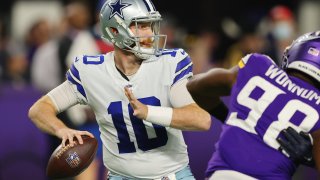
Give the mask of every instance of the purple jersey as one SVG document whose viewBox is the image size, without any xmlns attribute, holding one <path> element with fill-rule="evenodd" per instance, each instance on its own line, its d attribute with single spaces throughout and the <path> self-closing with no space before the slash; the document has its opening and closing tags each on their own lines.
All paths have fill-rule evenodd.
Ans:
<svg viewBox="0 0 320 180">
<path fill-rule="evenodd" d="M 237 81 L 234 85 L 232 91 L 228 118 L 226 123 L 223 128 L 219 141 L 216 145 L 216 151 L 209 162 L 207 173 L 208 177 L 216 170 L 235 170 L 259 179 L 290 179 L 296 168 L 295 164 L 278 150 L 280 146 L 276 140 L 281 130 L 285 129 L 289 126 L 299 131 L 312 132 L 320 128 L 319 116 L 320 112 L 320 92 L 313 86 L 295 77 L 290 76 L 276 65 L 273 62 L 269 57 L 259 54 L 249 54 L 240 61 Z"/>
</svg>

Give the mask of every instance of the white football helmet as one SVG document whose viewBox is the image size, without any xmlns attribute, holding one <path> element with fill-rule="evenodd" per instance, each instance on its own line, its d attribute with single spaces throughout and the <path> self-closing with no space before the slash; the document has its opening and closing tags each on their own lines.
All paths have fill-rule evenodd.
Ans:
<svg viewBox="0 0 320 180">
<path fill-rule="evenodd" d="M 154 55 L 160 55 L 165 47 L 166 41 L 166 35 L 160 34 L 160 22 L 162 19 L 160 14 L 155 8 L 153 4 L 150 0 L 107 0 L 104 4 L 101 10 L 100 15 L 101 26 L 102 30 L 102 39 L 106 40 L 112 43 L 116 46 L 120 48 L 131 52 L 135 54 L 138 58 L 143 59 L 147 59 Z M 129 27 L 135 23 L 136 30 L 139 29 L 137 25 L 142 22 L 151 23 L 153 34 L 152 36 L 135 36 Z M 143 47 L 140 44 L 141 38 L 149 38 L 152 42 L 152 47 L 149 48 Z M 111 29 L 112 28 L 116 29 L 119 32 L 114 33 Z"/>
</svg>

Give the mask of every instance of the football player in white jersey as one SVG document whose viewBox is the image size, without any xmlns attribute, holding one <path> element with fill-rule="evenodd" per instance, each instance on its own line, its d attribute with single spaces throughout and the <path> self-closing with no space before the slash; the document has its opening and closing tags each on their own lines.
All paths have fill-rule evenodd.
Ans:
<svg viewBox="0 0 320 180">
<path fill-rule="evenodd" d="M 43 131 L 54 135 L 62 139 L 62 144 L 69 140 L 73 146 L 73 137 L 77 138 L 81 145 L 82 142 L 81 135 L 93 136 L 88 132 L 71 129 L 65 126 L 61 120 L 56 118 L 56 114 L 78 103 L 83 104 L 88 104 L 94 111 L 99 125 L 103 144 L 103 154 L 104 164 L 109 169 L 109 179 L 194 179 L 188 164 L 187 148 L 183 138 L 181 130 L 209 130 L 211 123 L 210 115 L 195 103 L 186 88 L 187 79 L 192 76 L 192 61 L 186 52 L 181 49 L 164 50 L 166 36 L 159 34 L 161 15 L 155 10 L 154 6 L 150 0 L 107 0 L 101 10 L 101 23 L 103 38 L 113 43 L 115 48 L 113 52 L 104 55 L 76 57 L 70 69 L 67 73 L 67 81 L 54 89 L 35 103 L 29 110 L 29 116 L 36 125 Z"/>
</svg>

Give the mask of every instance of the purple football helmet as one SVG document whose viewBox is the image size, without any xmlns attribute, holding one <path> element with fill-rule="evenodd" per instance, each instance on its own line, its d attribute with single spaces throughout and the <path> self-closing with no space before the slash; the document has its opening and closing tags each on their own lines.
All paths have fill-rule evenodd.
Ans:
<svg viewBox="0 0 320 180">
<path fill-rule="evenodd" d="M 313 32 L 305 34 L 299 37 L 295 40 L 293 42 L 284 52 L 282 60 L 282 68 L 285 69 L 294 69 L 302 72 L 312 77 L 319 82 L 320 82 L 320 31 L 316 31 L 318 32 Z"/>
</svg>

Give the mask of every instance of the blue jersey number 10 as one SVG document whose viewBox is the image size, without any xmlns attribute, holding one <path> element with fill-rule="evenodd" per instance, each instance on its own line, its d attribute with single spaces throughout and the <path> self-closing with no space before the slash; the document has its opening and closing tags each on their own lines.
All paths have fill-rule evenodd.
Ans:
<svg viewBox="0 0 320 180">
<path fill-rule="evenodd" d="M 156 134 L 156 137 L 149 139 L 147 132 L 146 126 L 144 125 L 143 120 L 136 118 L 133 114 L 133 110 L 129 103 L 128 105 L 129 115 L 137 142 L 138 148 L 143 151 L 147 151 L 153 149 L 166 145 L 168 138 L 166 128 L 158 125 L 152 124 Z M 125 122 L 123 115 L 122 103 L 121 101 L 111 102 L 107 110 L 110 115 L 111 113 L 113 123 L 118 135 L 119 141 L 118 145 L 119 153 L 128 153 L 137 152 L 134 143 L 130 140 L 128 131 Z M 148 97 L 146 98 L 137 99 L 141 102 L 148 105 L 160 106 L 160 100 L 155 97 Z"/>
</svg>

